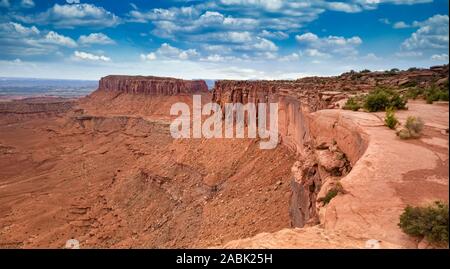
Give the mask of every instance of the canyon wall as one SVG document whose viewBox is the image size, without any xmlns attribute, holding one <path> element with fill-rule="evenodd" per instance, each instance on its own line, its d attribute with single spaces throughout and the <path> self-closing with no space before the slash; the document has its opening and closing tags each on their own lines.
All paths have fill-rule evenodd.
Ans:
<svg viewBox="0 0 450 269">
<path fill-rule="evenodd" d="M 298 160 L 292 168 L 291 192 L 290 207 L 291 225 L 295 227 L 302 227 L 308 224 L 313 225 L 319 223 L 319 209 L 324 204 L 317 201 L 325 195 L 329 189 L 334 187 L 338 184 L 338 180 L 350 172 L 352 166 L 364 152 L 367 146 L 366 140 L 362 137 L 362 133 L 346 119 L 320 120 L 314 112 L 328 108 L 338 107 L 339 101 L 346 97 L 346 92 L 330 91 L 323 87 L 317 86 L 307 89 L 311 85 L 309 81 L 305 83 L 298 81 L 217 81 L 213 93 L 212 100 L 220 105 L 223 109 L 226 103 L 269 103 L 274 102 L 278 103 L 278 125 L 281 142 L 298 155 Z"/>
<path fill-rule="evenodd" d="M 381 72 L 372 72 L 368 71 L 357 72 L 351 71 L 336 77 L 311 77 L 290 81 L 217 81 L 212 93 L 212 100 L 220 105 L 223 110 L 226 103 L 278 103 L 279 133 L 282 143 L 290 148 L 299 155 L 298 160 L 292 168 L 292 173 L 290 211 L 292 226 L 299 227 L 318 224 L 323 218 L 322 210 L 329 202 L 326 197 L 331 190 L 338 192 L 345 192 L 339 180 L 349 174 L 352 168 L 363 155 L 368 146 L 368 136 L 362 129 L 343 113 L 334 112 L 331 116 L 326 113 L 318 113 L 327 109 L 340 108 L 346 98 L 357 93 L 369 92 L 377 87 L 386 87 L 402 91 L 410 87 L 419 87 L 423 88 L 448 83 L 448 65 L 432 67 L 428 69 L 410 69 L 405 71 L 393 70 Z"/>
<path fill-rule="evenodd" d="M 184 94 L 205 93 L 209 91 L 204 80 L 186 80 L 171 78 L 148 76 L 132 76 L 110 75 L 100 79 L 98 90 L 113 91 L 135 94 L 157 95 L 166 96 Z"/>
</svg>

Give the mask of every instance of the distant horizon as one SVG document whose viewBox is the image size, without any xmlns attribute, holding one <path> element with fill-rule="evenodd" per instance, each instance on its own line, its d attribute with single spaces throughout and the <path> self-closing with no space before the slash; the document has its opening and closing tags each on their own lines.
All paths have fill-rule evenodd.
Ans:
<svg viewBox="0 0 450 269">
<path fill-rule="evenodd" d="M 130 1 L 80 0 L 20 1 L 2 0 L 0 4 L 0 76 L 86 80 L 96 80 L 110 74 L 136 75 L 141 74 L 188 79 L 198 78 L 200 74 L 203 79 L 269 80 L 296 79 L 309 76 L 335 76 L 350 70 L 383 70 L 395 68 L 406 69 L 412 66 L 420 68 L 449 63 L 449 2 L 445 0 L 384 0 L 374 1 L 352 0 L 347 1 L 243 0 L 174 0 L 156 1 L 136 0 Z"/>
<path fill-rule="evenodd" d="M 102 76 L 97 79 L 90 79 L 68 78 L 42 77 L 34 77 L 12 76 L 0 76 L 0 80 L 7 79 L 13 79 L 36 80 L 53 80 L 72 81 L 76 81 L 97 82 L 103 77 L 116 75 L 119 76 L 147 76 L 164 77 L 177 79 L 188 80 L 203 80 L 208 81 L 215 80 L 213 81 L 222 80 L 232 80 L 234 79 L 214 78 L 185 78 L 173 76 L 160 76 L 152 74 L 126 74 L 112 73 L 114 74 L 109 74 Z M 425 69 L 429 69 L 435 66 L 442 66 L 449 65 L 449 63 L 445 63 L 443 64 L 438 64 L 425 67 L 412 66 L 407 68 L 400 69 L 395 67 L 381 70 L 372 70 L 364 68 L 359 70 L 350 69 L 341 73 L 334 75 L 315 75 L 313 74 L 305 76 L 295 78 L 287 79 L 272 79 L 275 80 L 294 80 L 309 77 L 335 77 L 351 71 L 360 72 L 366 70 L 373 72 L 383 72 L 388 71 L 394 69 L 398 69 L 401 71 L 406 71 L 412 68 Z M 246 79 L 248 80 L 270 80 L 262 78 L 260 79 L 255 78 L 253 79 Z M 245 80 L 245 79 L 236 79 L 239 80 Z"/>
</svg>

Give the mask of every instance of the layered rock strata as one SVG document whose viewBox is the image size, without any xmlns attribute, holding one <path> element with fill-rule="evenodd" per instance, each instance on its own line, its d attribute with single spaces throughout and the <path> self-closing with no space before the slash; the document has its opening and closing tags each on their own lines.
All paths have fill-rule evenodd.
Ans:
<svg viewBox="0 0 450 269">
<path fill-rule="evenodd" d="M 186 80 L 171 78 L 148 76 L 129 76 L 112 75 L 101 78 L 98 90 L 111 91 L 134 94 L 157 95 L 163 96 L 183 94 L 205 93 L 209 91 L 204 80 Z"/>
</svg>

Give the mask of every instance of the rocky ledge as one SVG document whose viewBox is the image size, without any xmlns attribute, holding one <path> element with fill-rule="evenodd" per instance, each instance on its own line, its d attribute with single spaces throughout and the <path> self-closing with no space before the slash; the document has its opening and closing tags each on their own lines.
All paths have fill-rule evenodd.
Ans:
<svg viewBox="0 0 450 269">
<path fill-rule="evenodd" d="M 186 80 L 171 78 L 148 76 L 132 76 L 111 75 L 101 78 L 98 90 L 111 91 L 116 91 L 126 93 L 136 94 L 157 95 L 166 96 L 182 94 L 204 93 L 209 91 L 204 80 Z"/>
</svg>

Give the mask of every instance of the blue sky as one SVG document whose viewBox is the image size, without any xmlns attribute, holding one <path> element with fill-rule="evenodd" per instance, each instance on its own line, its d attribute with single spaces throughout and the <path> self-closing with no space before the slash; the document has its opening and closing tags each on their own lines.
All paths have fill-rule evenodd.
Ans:
<svg viewBox="0 0 450 269">
<path fill-rule="evenodd" d="M 350 69 L 359 70 L 365 69 L 382 70 L 394 68 L 425 67 L 448 63 L 449 25 L 448 12 L 449 2 L 445 0 L 377 0 L 327 1 L 253 0 L 212 0 L 200 1 L 178 0 L 144 0 L 122 1 L 100 0 L 93 1 L 73 0 L 48 1 L 38 0 L 0 0 L 0 76 L 83 79 L 96 79 L 109 74 L 155 75 L 184 78 L 225 79 L 289 79 L 312 75 L 337 75 Z"/>
</svg>

